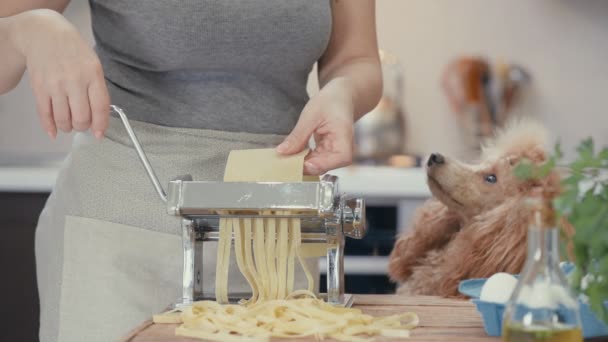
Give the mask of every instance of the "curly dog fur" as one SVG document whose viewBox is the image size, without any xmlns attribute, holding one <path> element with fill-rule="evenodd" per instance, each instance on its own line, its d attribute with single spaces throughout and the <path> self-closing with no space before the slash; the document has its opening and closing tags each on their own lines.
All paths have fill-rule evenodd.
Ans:
<svg viewBox="0 0 608 342">
<path fill-rule="evenodd" d="M 428 295 L 438 295 L 448 297 L 461 297 L 457 290 L 459 282 L 464 279 L 488 277 L 498 272 L 518 273 L 522 269 L 526 255 L 527 231 L 531 213 L 526 207 L 525 199 L 534 189 L 543 188 L 558 189 L 560 176 L 555 172 L 541 180 L 522 181 L 514 175 L 513 168 L 524 158 L 538 164 L 547 159 L 547 132 L 539 123 L 529 120 L 512 121 L 504 130 L 498 132 L 493 140 L 483 145 L 480 164 L 469 165 L 437 154 L 427 164 L 427 183 L 434 197 L 417 210 L 412 227 L 398 239 L 390 256 L 389 273 L 392 280 L 401 283 L 397 293 Z"/>
</svg>

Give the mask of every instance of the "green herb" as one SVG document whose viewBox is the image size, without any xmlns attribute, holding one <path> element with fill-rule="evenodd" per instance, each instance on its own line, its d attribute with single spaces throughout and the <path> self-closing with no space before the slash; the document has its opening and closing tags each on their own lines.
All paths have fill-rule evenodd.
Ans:
<svg viewBox="0 0 608 342">
<path fill-rule="evenodd" d="M 575 229 L 575 235 L 572 242 L 574 253 L 574 262 L 576 270 L 572 278 L 572 286 L 578 292 L 587 296 L 592 309 L 604 322 L 608 323 L 608 313 L 603 302 L 608 299 L 608 146 L 596 153 L 593 140 L 589 138 L 581 142 L 577 149 L 577 156 L 575 160 L 569 163 L 562 165 L 568 172 L 561 182 L 562 188 L 559 196 L 553 200 L 553 206 L 558 218 L 565 218 Z M 561 147 L 558 143 L 553 153 L 547 161 L 539 165 L 534 164 L 525 160 L 519 163 L 514 170 L 515 175 L 523 180 L 543 178 L 549 174 L 563 158 Z"/>
</svg>

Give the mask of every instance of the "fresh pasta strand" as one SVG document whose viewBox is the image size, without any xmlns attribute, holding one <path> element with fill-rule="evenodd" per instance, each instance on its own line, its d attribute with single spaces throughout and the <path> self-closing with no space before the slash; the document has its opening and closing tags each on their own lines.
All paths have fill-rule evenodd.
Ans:
<svg viewBox="0 0 608 342">
<path fill-rule="evenodd" d="M 266 234 L 265 238 L 266 248 L 266 256 L 267 266 L 269 277 L 268 286 L 269 284 L 269 288 L 268 299 L 276 299 L 278 295 L 278 279 L 276 263 L 276 245 L 277 241 L 276 226 L 276 220 L 273 218 L 268 218 L 264 220 L 265 222 L 265 228 Z"/>
<path fill-rule="evenodd" d="M 252 275 L 254 281 L 255 287 L 252 288 L 252 292 L 258 294 L 250 300 L 254 302 L 258 300 L 262 295 L 261 289 L 263 285 L 259 275 L 256 269 L 255 264 L 253 258 L 253 249 L 252 251 L 253 240 L 252 219 L 248 218 L 243 219 L 244 231 L 244 244 L 245 262 L 246 266 L 249 270 Z"/>
<path fill-rule="evenodd" d="M 299 221 L 299 219 L 290 219 L 288 227 L 290 228 L 289 237 L 289 245 L 288 247 L 289 251 L 287 271 L 287 291 L 286 295 L 293 292 L 294 288 L 295 275 L 294 274 L 295 259 L 296 253 L 299 247 L 301 240 L 299 229 L 299 225 L 294 225 L 294 221 Z"/>
<path fill-rule="evenodd" d="M 227 289 L 228 281 L 229 266 L 232 229 L 232 223 L 229 219 L 221 218 L 220 221 L 218 248 L 218 259 L 216 265 L 216 280 L 215 284 L 216 300 L 220 303 L 228 303 Z"/>
<path fill-rule="evenodd" d="M 233 218 L 232 223 L 234 234 L 234 241 L 235 255 L 237 263 L 238 268 L 245 278 L 250 286 L 252 290 L 252 297 L 248 300 L 255 302 L 258 297 L 258 291 L 256 283 L 251 271 L 247 266 L 245 259 L 245 248 L 244 244 L 251 243 L 251 240 L 248 240 L 245 238 L 244 227 L 238 218 Z"/>
<path fill-rule="evenodd" d="M 292 230 L 294 235 L 295 233 L 294 240 L 296 243 L 296 253 L 299 262 L 305 274 L 308 284 L 307 291 L 313 292 L 315 285 L 315 281 L 309 268 L 302 254 L 302 246 L 301 239 L 302 241 L 301 228 L 301 223 L 300 219 L 292 219 Z"/>
<path fill-rule="evenodd" d="M 278 298 L 285 298 L 287 295 L 287 275 L 288 253 L 289 253 L 288 246 L 288 219 L 284 218 L 279 218 L 279 230 L 277 234 L 277 247 L 278 251 L 277 262 L 278 293 Z"/>
<path fill-rule="evenodd" d="M 254 251 L 255 263 L 261 284 L 261 287 L 259 288 L 260 296 L 260 300 L 265 300 L 263 299 L 269 298 L 269 286 L 268 282 L 269 278 L 267 266 L 265 244 L 264 237 L 265 239 L 264 228 L 264 220 L 261 218 L 255 218 L 253 224 L 254 222 L 254 240 L 253 238 Z"/>
</svg>

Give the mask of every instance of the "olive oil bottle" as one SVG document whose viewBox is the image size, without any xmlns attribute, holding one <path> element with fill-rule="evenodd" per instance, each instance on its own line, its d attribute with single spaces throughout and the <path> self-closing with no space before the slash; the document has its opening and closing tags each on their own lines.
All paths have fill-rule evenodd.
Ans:
<svg viewBox="0 0 608 342">
<path fill-rule="evenodd" d="M 578 300 L 572 295 L 566 278 L 559 265 L 559 232 L 556 226 L 553 212 L 550 201 L 542 196 L 538 196 L 530 199 L 533 220 L 529 226 L 528 235 L 527 258 L 518 282 L 506 307 L 503 319 L 503 327 L 502 338 L 504 342 L 583 342 Z"/>
</svg>

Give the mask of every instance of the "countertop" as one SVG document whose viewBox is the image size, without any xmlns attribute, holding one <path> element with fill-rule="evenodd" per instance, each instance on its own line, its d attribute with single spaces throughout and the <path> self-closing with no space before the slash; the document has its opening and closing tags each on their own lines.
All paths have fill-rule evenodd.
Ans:
<svg viewBox="0 0 608 342">
<path fill-rule="evenodd" d="M 414 312 L 419 316 L 420 322 L 418 327 L 412 331 L 410 341 L 415 342 L 422 341 L 485 342 L 500 341 L 500 338 L 487 336 L 483 330 L 482 321 L 473 304 L 468 301 L 426 296 L 414 296 L 410 297 L 394 295 L 355 295 L 354 302 L 354 307 L 359 308 L 366 313 L 376 316 L 383 316 L 397 313 Z M 159 341 L 176 342 L 199 341 L 195 339 L 174 337 L 175 324 L 154 324 L 150 320 L 143 323 L 122 340 L 129 342 L 148 342 Z M 374 341 L 396 341 L 396 339 L 378 338 Z M 296 341 L 312 341 L 315 339 L 297 339 Z"/>
<path fill-rule="evenodd" d="M 39 192 L 43 193 L 51 191 L 55 182 L 59 168 L 58 166 L 23 166 L 19 167 L 5 166 L 0 168 L 0 192 Z"/>
<path fill-rule="evenodd" d="M 425 171 L 421 168 L 401 168 L 366 166 L 353 166 L 335 170 L 330 173 L 339 177 L 341 191 L 354 195 L 369 197 L 392 198 L 425 198 L 430 196 L 426 181 Z M 22 166 L 0 166 L 0 192 L 51 192 L 60 168 L 60 163 L 50 163 L 44 165 L 36 166 L 32 165 Z M 141 176 L 145 176 L 143 168 Z"/>
</svg>

